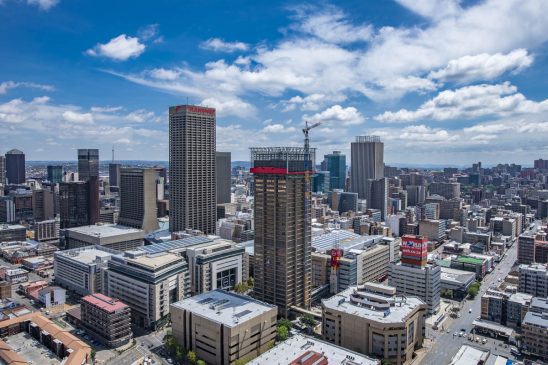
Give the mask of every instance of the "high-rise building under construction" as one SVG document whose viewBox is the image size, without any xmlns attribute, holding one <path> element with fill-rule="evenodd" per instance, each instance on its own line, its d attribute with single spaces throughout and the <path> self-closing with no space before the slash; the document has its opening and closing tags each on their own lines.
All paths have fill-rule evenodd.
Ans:
<svg viewBox="0 0 548 365">
<path fill-rule="evenodd" d="M 315 149 L 296 147 L 262 147 L 251 149 L 251 158 L 255 189 L 254 200 L 255 234 L 255 271 L 254 296 L 258 299 L 278 306 L 280 315 L 287 316 L 291 306 L 310 307 L 311 276 L 311 217 L 310 213 L 311 197 L 311 180 L 310 175 L 315 165 Z"/>
</svg>

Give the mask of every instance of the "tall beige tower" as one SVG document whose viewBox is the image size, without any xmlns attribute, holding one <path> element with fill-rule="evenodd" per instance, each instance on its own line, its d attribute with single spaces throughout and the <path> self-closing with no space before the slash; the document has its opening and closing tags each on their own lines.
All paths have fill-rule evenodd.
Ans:
<svg viewBox="0 0 548 365">
<path fill-rule="evenodd" d="M 126 226 L 143 229 L 146 233 L 158 229 L 156 190 L 156 177 L 157 173 L 155 169 L 135 168 L 120 168 L 120 202 L 121 206 L 118 223 Z"/>
<path fill-rule="evenodd" d="M 214 234 L 216 229 L 216 114 L 215 109 L 191 105 L 180 105 L 169 108 L 170 169 L 169 174 L 170 198 L 170 232 L 182 231 L 186 229 L 196 229 L 208 234 Z"/>
</svg>

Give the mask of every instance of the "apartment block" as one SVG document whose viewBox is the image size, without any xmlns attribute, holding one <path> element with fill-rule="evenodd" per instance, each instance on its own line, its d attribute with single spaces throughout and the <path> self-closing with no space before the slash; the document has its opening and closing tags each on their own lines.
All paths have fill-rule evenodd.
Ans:
<svg viewBox="0 0 548 365">
<path fill-rule="evenodd" d="M 16 225 L 0 224 L 0 242 L 19 241 L 26 241 L 26 228 L 21 225 Z"/>
<path fill-rule="evenodd" d="M 548 297 L 548 273 L 547 264 L 532 264 L 528 265 L 519 265 L 519 276 L 518 291 L 521 292 L 530 294 L 535 297 L 539 297 L 544 298 Z"/>
<path fill-rule="evenodd" d="M 548 360 L 548 299 L 544 297 L 545 298 L 533 298 L 530 308 L 523 321 L 522 326 L 523 335 L 522 346 L 522 351 L 527 354 L 533 355 L 545 360 Z"/>
<path fill-rule="evenodd" d="M 88 295 L 82 298 L 80 307 L 81 315 L 81 322 L 87 333 L 107 347 L 118 347 L 124 345 L 132 338 L 131 321 L 131 311 L 129 306 L 119 300 L 97 293 L 96 294 Z"/>
<path fill-rule="evenodd" d="M 57 240 L 59 239 L 60 227 L 60 223 L 59 219 L 53 219 L 34 223 L 34 239 L 40 242 L 44 241 Z"/>
<path fill-rule="evenodd" d="M 200 294 L 175 303 L 171 304 L 171 317 L 173 332 L 176 341 L 186 349 L 195 351 L 197 356 L 209 364 L 228 365 L 234 364 L 238 359 L 252 359 L 269 349 L 276 339 L 277 307 L 248 297 L 217 289 L 209 292 Z"/>
</svg>

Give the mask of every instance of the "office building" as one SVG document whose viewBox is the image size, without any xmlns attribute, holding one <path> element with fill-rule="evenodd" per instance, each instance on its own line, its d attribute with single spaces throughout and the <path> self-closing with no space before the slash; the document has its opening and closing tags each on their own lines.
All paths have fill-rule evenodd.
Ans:
<svg viewBox="0 0 548 365">
<path fill-rule="evenodd" d="M 170 253 L 149 254 L 142 250 L 126 251 L 123 255 L 113 255 L 108 262 L 108 267 L 102 269 L 102 293 L 107 296 L 118 299 L 130 306 L 131 310 L 132 324 L 143 328 L 156 329 L 166 324 L 169 319 L 169 304 L 182 300 L 188 289 L 188 266 L 183 257 Z"/>
<path fill-rule="evenodd" d="M 327 193 L 330 189 L 329 184 L 330 186 L 330 178 L 329 171 L 316 171 L 312 178 L 312 191 L 315 192 Z"/>
<path fill-rule="evenodd" d="M 37 189 L 32 191 L 32 208 L 34 221 L 37 222 L 54 219 L 55 217 L 55 193 L 51 190 Z"/>
<path fill-rule="evenodd" d="M 322 301 L 322 332 L 325 340 L 332 342 L 347 349 L 351 349 L 363 354 L 382 358 L 393 364 L 401 365 L 411 363 L 414 351 L 421 347 L 424 337 L 426 306 L 418 297 L 403 297 L 396 295 L 396 289 L 385 285 L 371 283 L 367 283 L 362 287 L 351 287 L 332 297 Z"/>
<path fill-rule="evenodd" d="M 378 209 L 381 213 L 381 220 L 385 220 L 388 215 L 388 188 L 389 186 L 387 177 L 375 180 L 370 180 L 367 182 L 368 190 L 369 194 L 367 200 L 368 207 L 372 209 Z"/>
<path fill-rule="evenodd" d="M 113 255 L 122 254 L 118 251 L 101 246 L 95 245 L 54 252 L 54 269 L 55 283 L 80 295 L 87 295 L 100 292 L 102 288 L 101 281 L 101 269 L 107 267 L 108 262 Z"/>
<path fill-rule="evenodd" d="M 360 199 L 365 199 L 369 202 L 368 181 L 380 179 L 384 177 L 384 145 L 378 136 L 357 136 L 355 142 L 351 142 L 351 161 L 350 184 L 351 191 L 358 193 Z"/>
<path fill-rule="evenodd" d="M 99 178 L 99 149 L 78 149 L 78 176 L 80 181 L 87 181 L 93 178 Z"/>
<path fill-rule="evenodd" d="M 120 174 L 121 164 L 115 163 L 109 163 L 109 184 L 111 188 L 114 187 L 119 187 L 120 181 Z"/>
<path fill-rule="evenodd" d="M 344 190 L 346 187 L 346 156 L 339 151 L 334 151 L 330 154 L 324 155 L 324 159 L 326 166 L 326 171 L 329 171 L 329 190 L 340 189 Z"/>
<path fill-rule="evenodd" d="M 331 293 L 336 293 L 354 285 L 360 285 L 370 281 L 383 281 L 387 276 L 390 262 L 399 261 L 400 240 L 380 235 L 364 236 L 342 230 L 338 230 L 321 235 L 313 237 L 312 242 L 313 251 L 312 256 L 312 284 L 313 288 L 329 284 Z M 337 257 L 337 265 L 333 265 L 332 257 Z"/>
<path fill-rule="evenodd" d="M 389 269 L 388 284 L 395 287 L 398 295 L 415 296 L 424 301 L 427 305 L 429 314 L 437 313 L 440 307 L 441 285 L 441 267 L 434 265 L 429 265 L 419 266 L 395 263 L 391 263 Z M 402 242 L 402 248 L 404 247 Z"/>
<path fill-rule="evenodd" d="M 170 171 L 170 232 L 183 231 L 187 229 L 196 229 L 208 234 L 215 234 L 216 222 L 216 123 L 215 109 L 189 105 L 169 107 Z"/>
<path fill-rule="evenodd" d="M 0 185 L 5 185 L 6 183 L 6 161 L 5 156 L 0 155 Z M 0 196 L 4 194 L 2 193 L 0 193 Z"/>
<path fill-rule="evenodd" d="M 276 336 L 277 310 L 276 306 L 261 302 L 248 297 L 217 289 L 212 291 L 188 298 L 171 305 L 171 317 L 173 332 L 176 342 L 183 347 L 196 352 L 197 357 L 209 364 L 229 365 L 240 359 L 252 359 L 268 349 L 273 345 Z"/>
<path fill-rule="evenodd" d="M 120 210 L 118 220 L 119 224 L 144 230 L 147 233 L 158 229 L 156 197 L 156 172 L 154 169 L 134 168 L 122 168 L 120 171 Z"/>
<path fill-rule="evenodd" d="M 314 158 L 315 150 L 296 147 L 265 147 L 251 149 L 252 172 L 254 176 L 255 195 L 254 216 L 255 221 L 254 270 L 255 275 L 254 296 L 258 299 L 278 306 L 280 315 L 287 317 L 291 306 L 310 307 L 311 266 L 311 217 L 310 213 L 311 199 L 310 193 L 311 187 L 310 174 L 315 165 Z"/>
<path fill-rule="evenodd" d="M 63 180 L 63 175 L 62 166 L 58 165 L 48 165 L 47 168 L 47 181 L 48 181 L 55 184 L 57 183 L 61 183 Z"/>
<path fill-rule="evenodd" d="M 547 361 L 548 357 L 548 300 L 546 297 L 542 298 L 536 298 L 535 296 L 532 300 L 529 310 L 525 316 L 522 325 L 522 352 L 531 355 L 536 356 Z"/>
<path fill-rule="evenodd" d="M 449 199 L 460 198 L 460 183 L 454 182 L 432 182 L 429 187 L 429 191 L 430 195 L 439 195 L 449 200 Z"/>
<path fill-rule="evenodd" d="M 292 364 L 313 365 L 341 364 L 352 365 L 356 364 L 365 365 L 381 365 L 380 360 L 371 358 L 364 355 L 319 339 L 300 334 L 295 334 L 285 341 L 281 342 L 273 348 L 246 364 L 251 365 L 261 365 L 265 364 L 280 365 Z"/>
<path fill-rule="evenodd" d="M 8 184 L 24 184 L 26 180 L 25 163 L 25 154 L 21 151 L 16 149 L 12 149 L 5 154 L 6 174 L 6 179 Z"/>
<path fill-rule="evenodd" d="M 113 224 L 106 224 L 102 225 L 93 225 L 70 228 L 64 230 L 65 248 L 70 249 L 93 245 L 97 245 L 116 250 L 123 251 L 136 249 L 144 245 L 144 238 L 145 234 L 144 230 Z"/>
<path fill-rule="evenodd" d="M 60 223 L 59 219 L 53 219 L 34 223 L 34 239 L 40 242 L 44 241 L 57 240 L 59 239 Z"/>
<path fill-rule="evenodd" d="M 97 293 L 83 297 L 80 304 L 81 322 L 87 333 L 104 345 L 112 348 L 121 346 L 129 342 L 132 337 L 131 324 L 131 311 L 129 306 L 119 300 Z"/>
<path fill-rule="evenodd" d="M 230 290 L 234 290 L 236 284 L 241 283 L 248 279 L 248 267 L 245 267 L 245 248 L 232 242 L 221 239 L 208 243 L 187 248 L 185 254 L 189 267 L 191 287 L 191 291 L 193 295 L 216 289 Z"/>
<path fill-rule="evenodd" d="M 99 222 L 99 212 L 98 191 L 97 178 L 86 182 L 64 182 L 59 184 L 59 205 L 61 229 L 95 224 Z"/>
<path fill-rule="evenodd" d="M 548 275 L 547 264 L 532 264 L 528 265 L 519 265 L 519 273 L 518 292 L 527 293 L 535 297 L 548 297 Z"/>
<path fill-rule="evenodd" d="M 408 200 L 408 206 L 416 206 L 421 204 L 425 202 L 426 196 L 426 188 L 422 185 L 407 185 L 406 188 Z"/>
<path fill-rule="evenodd" d="M 231 152 L 222 152 L 216 151 L 216 188 L 217 204 L 231 203 Z"/>
<path fill-rule="evenodd" d="M 446 226 L 445 221 L 443 220 L 424 219 L 419 222 L 419 235 L 426 237 L 430 241 L 439 242 L 443 241 L 446 237 L 446 232 L 445 234 Z"/>
<path fill-rule="evenodd" d="M 14 200 L 12 196 L 0 196 L 0 223 L 16 223 L 15 209 L 15 205 Z"/>
<path fill-rule="evenodd" d="M 26 241 L 26 228 L 21 225 L 16 225 L 0 224 L 0 242 L 19 241 Z"/>
<path fill-rule="evenodd" d="M 537 240 L 534 234 L 528 233 L 524 233 L 518 236 L 518 260 L 517 260 L 519 264 L 531 264 L 536 262 L 543 263 L 548 262 L 548 242 L 539 240 Z"/>
</svg>

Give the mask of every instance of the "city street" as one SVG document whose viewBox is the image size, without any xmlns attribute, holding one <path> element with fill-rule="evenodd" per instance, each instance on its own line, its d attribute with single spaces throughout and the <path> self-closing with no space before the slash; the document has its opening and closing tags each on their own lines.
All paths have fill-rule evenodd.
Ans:
<svg viewBox="0 0 548 365">
<path fill-rule="evenodd" d="M 508 249 L 503 259 L 496 265 L 494 270 L 486 276 L 481 285 L 480 291 L 474 300 L 466 300 L 464 303 L 460 312 L 460 318 L 449 319 L 447 323 L 444 324 L 445 332 L 428 329 L 427 336 L 433 339 L 432 346 L 421 362 L 424 365 L 431 365 L 448 364 L 456 353 L 462 344 L 468 344 L 489 350 L 493 354 L 501 355 L 512 359 L 516 358 L 510 354 L 510 346 L 504 348 L 504 342 L 488 337 L 477 335 L 473 337 L 485 338 L 489 341 L 485 344 L 469 341 L 467 338 L 473 328 L 472 323 L 481 313 L 481 297 L 489 287 L 498 285 L 498 279 L 503 280 L 506 275 L 511 271 L 513 265 L 517 258 L 517 242 L 514 245 Z M 466 333 L 465 337 L 454 336 L 455 332 L 459 332 L 464 329 Z M 472 309 L 471 313 L 468 312 Z"/>
</svg>

